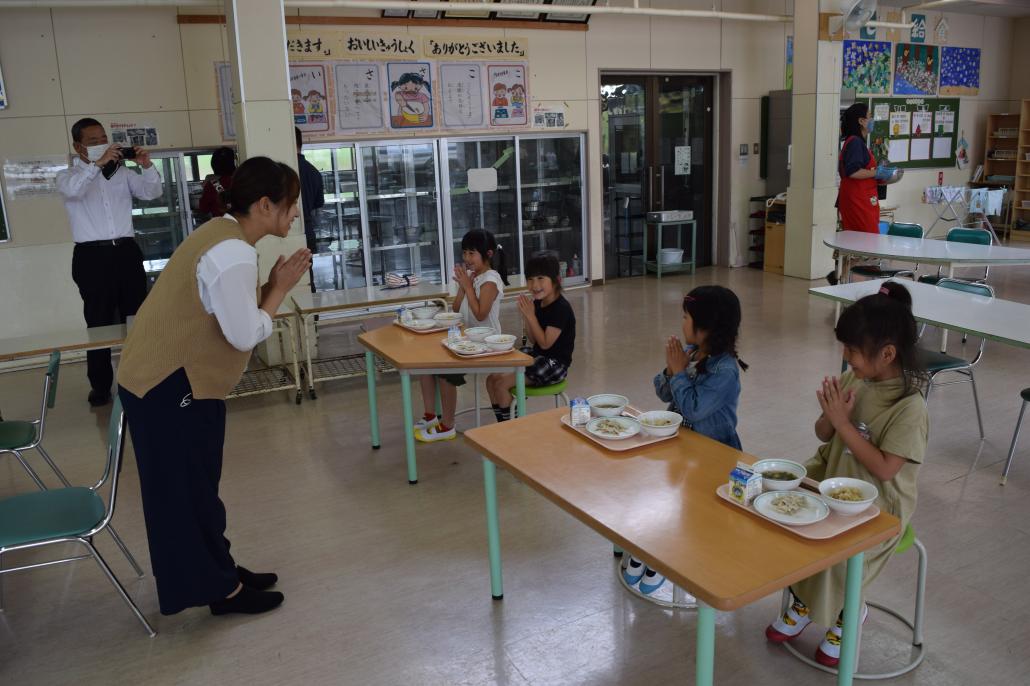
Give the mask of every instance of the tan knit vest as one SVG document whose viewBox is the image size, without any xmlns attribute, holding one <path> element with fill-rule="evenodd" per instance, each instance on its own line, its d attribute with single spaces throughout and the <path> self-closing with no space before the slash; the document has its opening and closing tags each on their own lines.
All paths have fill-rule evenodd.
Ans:
<svg viewBox="0 0 1030 686">
<path fill-rule="evenodd" d="M 197 267 L 202 256 L 216 244 L 232 239 L 245 239 L 240 226 L 234 220 L 215 218 L 196 229 L 175 251 L 136 315 L 122 352 L 117 378 L 119 384 L 140 398 L 181 367 L 185 369 L 195 399 L 224 399 L 239 381 L 250 357 L 250 351 L 240 352 L 227 341 L 215 316 L 206 312 L 200 297 L 197 279 Z"/>
</svg>

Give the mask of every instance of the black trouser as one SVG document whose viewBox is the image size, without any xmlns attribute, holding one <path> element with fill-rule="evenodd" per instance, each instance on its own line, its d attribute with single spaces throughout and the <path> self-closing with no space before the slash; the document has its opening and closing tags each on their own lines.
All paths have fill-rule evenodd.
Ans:
<svg viewBox="0 0 1030 686">
<path fill-rule="evenodd" d="M 225 537 L 226 512 L 218 493 L 221 474 L 226 412 L 224 400 L 194 400 L 185 370 L 179 369 L 147 393 L 142 399 L 119 387 L 138 466 L 141 494 L 151 559 L 162 614 L 173 614 L 190 607 L 207 605 L 228 596 L 238 585 L 238 574 Z"/>
<path fill-rule="evenodd" d="M 72 277 L 84 302 L 84 317 L 88 327 L 102 326 L 124 323 L 127 317 L 135 315 L 146 295 L 146 278 L 141 250 L 133 239 L 123 239 L 116 245 L 109 243 L 88 243 L 76 244 L 73 252 Z M 110 393 L 113 380 L 110 349 L 87 351 L 87 372 L 91 387 L 95 391 L 104 394 Z"/>
</svg>

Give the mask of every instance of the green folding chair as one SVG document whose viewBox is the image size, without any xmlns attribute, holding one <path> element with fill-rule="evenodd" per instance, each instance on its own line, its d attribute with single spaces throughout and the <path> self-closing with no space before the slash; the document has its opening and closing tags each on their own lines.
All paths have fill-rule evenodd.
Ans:
<svg viewBox="0 0 1030 686">
<path fill-rule="evenodd" d="M 946 237 L 946 241 L 988 246 L 992 244 L 992 234 L 988 230 L 980 228 L 970 228 L 956 227 L 949 230 Z M 938 267 L 937 275 L 925 275 L 918 278 L 919 282 L 931 284 L 936 284 L 943 278 L 942 267 Z M 989 266 L 986 266 L 983 278 L 965 280 L 977 283 L 985 283 L 989 275 Z"/>
<path fill-rule="evenodd" d="M 852 275 L 857 275 L 869 278 L 892 278 L 900 276 L 905 276 L 914 279 L 918 264 L 912 268 L 896 269 L 884 269 L 882 260 L 876 264 L 855 266 L 850 271 Z M 888 228 L 887 235 L 923 239 L 924 231 L 921 225 L 913 223 L 891 223 Z"/>
<path fill-rule="evenodd" d="M 104 471 L 98 482 L 90 487 L 69 487 L 22 494 L 0 500 L 0 612 L 4 609 L 2 584 L 4 575 L 63 563 L 93 558 L 151 637 L 157 634 L 129 596 L 95 546 L 93 540 L 95 535 L 109 528 L 114 513 L 121 462 L 124 450 L 125 421 L 120 400 L 115 398 L 109 423 L 107 455 Z M 69 543 L 79 544 L 86 548 L 87 554 L 5 568 L 2 557 L 7 553 Z M 109 496 L 106 505 L 98 492 L 110 480 Z"/>
<path fill-rule="evenodd" d="M 7 453 L 13 454 L 41 491 L 47 488 L 37 473 L 25 459 L 23 453 L 29 450 L 35 450 L 51 468 L 65 488 L 70 488 L 71 484 L 42 445 L 48 411 L 55 407 L 61 355 L 59 351 L 53 351 L 50 356 L 46 374 L 44 378 L 43 393 L 39 418 L 31 421 L 0 421 L 0 455 Z M 142 570 L 113 527 L 109 527 L 108 531 L 139 577 L 143 576 Z"/>
<path fill-rule="evenodd" d="M 986 339 L 981 338 L 977 352 L 971 361 L 942 352 L 925 348 L 918 348 L 919 355 L 930 377 L 926 393 L 926 399 L 928 404 L 931 391 L 936 387 L 966 382 L 971 383 L 981 442 L 985 436 L 973 369 L 983 356 Z M 937 287 L 956 290 L 993 299 L 995 297 L 993 288 L 986 284 L 969 282 L 957 279 L 943 278 L 937 283 Z M 937 381 L 937 377 L 945 373 L 958 374 L 961 378 L 953 381 L 941 382 Z"/>
</svg>

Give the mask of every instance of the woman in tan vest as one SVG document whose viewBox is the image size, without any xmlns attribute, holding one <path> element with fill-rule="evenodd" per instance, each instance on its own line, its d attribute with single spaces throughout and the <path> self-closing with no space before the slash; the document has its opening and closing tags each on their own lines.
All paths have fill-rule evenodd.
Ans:
<svg viewBox="0 0 1030 686">
<path fill-rule="evenodd" d="M 276 262 L 265 285 L 258 289 L 257 253 L 254 246 L 264 236 L 285 237 L 298 213 L 299 178 L 291 168 L 263 156 L 246 160 L 236 171 L 229 198 L 231 213 L 203 224 L 178 247 L 136 316 L 121 356 L 118 373 L 119 389 L 136 455 L 151 557 L 162 614 L 173 614 L 190 607 L 208 605 L 213 614 L 258 613 L 273 609 L 283 601 L 283 594 L 267 590 L 278 581 L 275 573 L 255 574 L 235 564 L 225 537 L 226 513 L 218 494 L 225 429 L 225 397 L 239 381 L 255 345 L 271 335 L 272 319 L 285 297 L 311 265 L 311 253 L 306 248 Z"/>
</svg>

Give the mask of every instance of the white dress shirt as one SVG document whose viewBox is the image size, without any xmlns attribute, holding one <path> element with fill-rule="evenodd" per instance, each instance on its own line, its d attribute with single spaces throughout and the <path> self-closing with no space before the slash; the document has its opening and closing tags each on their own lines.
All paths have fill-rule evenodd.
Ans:
<svg viewBox="0 0 1030 686">
<path fill-rule="evenodd" d="M 272 321 L 270 316 L 258 307 L 257 298 L 258 272 L 256 249 L 245 241 L 237 239 L 230 239 L 216 244 L 201 256 L 197 268 L 197 281 L 201 300 L 206 312 L 215 315 L 223 334 L 232 346 L 243 352 L 252 350 L 256 345 L 267 338 L 272 333 Z M 234 217 L 227 214 L 223 217 L 235 221 Z"/>
<path fill-rule="evenodd" d="M 69 168 L 58 173 L 56 177 L 56 185 L 63 197 L 70 222 L 74 243 L 133 237 L 132 214 L 132 197 L 144 200 L 151 200 L 161 196 L 163 189 L 161 176 L 154 165 L 138 174 L 120 166 L 111 179 L 105 179 L 99 167 L 76 156 Z"/>
</svg>

